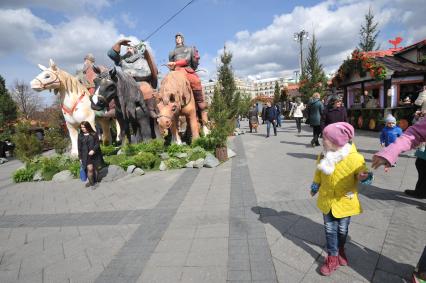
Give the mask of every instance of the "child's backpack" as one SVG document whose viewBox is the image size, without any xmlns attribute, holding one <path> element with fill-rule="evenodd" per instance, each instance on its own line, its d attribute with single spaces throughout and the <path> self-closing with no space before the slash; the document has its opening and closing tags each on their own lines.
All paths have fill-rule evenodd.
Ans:
<svg viewBox="0 0 426 283">
<path fill-rule="evenodd" d="M 190 64 L 191 68 L 195 70 L 197 69 L 199 65 L 200 57 L 198 50 L 194 45 L 191 49 L 191 60 Z"/>
</svg>

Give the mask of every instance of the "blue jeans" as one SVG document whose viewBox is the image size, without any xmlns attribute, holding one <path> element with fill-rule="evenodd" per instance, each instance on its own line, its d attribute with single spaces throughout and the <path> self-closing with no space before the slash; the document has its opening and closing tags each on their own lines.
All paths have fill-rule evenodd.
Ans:
<svg viewBox="0 0 426 283">
<path fill-rule="evenodd" d="M 335 218 L 330 211 L 327 215 L 323 214 L 325 229 L 326 238 L 327 246 L 327 251 L 329 255 L 333 256 L 337 256 L 339 248 L 343 248 L 345 244 L 348 233 L 348 228 L 350 221 L 350 217 L 339 218 Z"/>
<path fill-rule="evenodd" d="M 282 115 L 278 115 L 276 121 L 277 127 L 281 127 L 281 117 L 280 116 Z"/>
<path fill-rule="evenodd" d="M 276 124 L 274 122 L 267 120 L 266 119 L 267 129 L 267 137 L 269 137 L 271 124 L 273 125 L 274 133 L 276 136 L 277 134 Z"/>
</svg>

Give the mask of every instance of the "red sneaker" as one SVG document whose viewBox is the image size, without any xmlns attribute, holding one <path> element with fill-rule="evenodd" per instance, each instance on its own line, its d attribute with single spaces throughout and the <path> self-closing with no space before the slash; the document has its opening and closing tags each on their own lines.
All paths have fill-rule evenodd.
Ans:
<svg viewBox="0 0 426 283">
<path fill-rule="evenodd" d="M 346 256 L 345 253 L 344 248 L 339 248 L 339 252 L 338 259 L 340 265 L 342 266 L 346 266 L 348 265 L 348 261 Z"/>
<path fill-rule="evenodd" d="M 323 265 L 320 269 L 320 273 L 325 276 L 329 276 L 330 275 L 335 271 L 336 271 L 339 265 L 339 263 L 338 256 L 327 256 L 325 260 Z"/>
</svg>

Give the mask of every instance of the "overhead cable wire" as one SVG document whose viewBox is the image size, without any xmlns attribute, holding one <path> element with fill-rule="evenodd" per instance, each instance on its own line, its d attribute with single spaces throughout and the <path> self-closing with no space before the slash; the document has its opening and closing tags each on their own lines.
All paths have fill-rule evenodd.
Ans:
<svg viewBox="0 0 426 283">
<path fill-rule="evenodd" d="M 187 7 L 194 2 L 195 2 L 195 0 L 191 0 L 182 8 L 174 14 L 167 20 L 152 32 L 142 41 L 146 41 L 157 32 L 168 23 L 180 13 Z"/>
</svg>

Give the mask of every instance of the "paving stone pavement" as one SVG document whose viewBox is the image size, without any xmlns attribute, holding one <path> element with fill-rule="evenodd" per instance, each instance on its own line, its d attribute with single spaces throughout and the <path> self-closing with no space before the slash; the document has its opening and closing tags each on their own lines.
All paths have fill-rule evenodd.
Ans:
<svg viewBox="0 0 426 283">
<path fill-rule="evenodd" d="M 320 277 L 318 270 L 324 255 L 325 240 L 321 214 L 316 207 L 316 198 L 310 198 L 308 191 L 315 166 L 314 161 L 321 148 L 310 148 L 311 129 L 305 126 L 300 136 L 296 135 L 294 121 L 285 121 L 283 127 L 278 129 L 278 136 L 264 137 L 265 128 L 262 124 L 258 132 L 233 138 L 230 145 L 237 153 L 237 157 L 213 169 L 192 169 L 152 172 L 140 177 L 124 178 L 112 183 L 101 183 L 97 190 L 89 191 L 77 180 L 59 184 L 48 182 L 13 184 L 9 173 L 22 165 L 15 160 L 0 166 L 0 282 L 409 282 L 409 277 L 426 243 L 425 201 L 407 198 L 402 193 L 404 189 L 413 188 L 417 175 L 411 153 L 404 154 L 389 174 L 376 169 L 374 185 L 360 187 L 360 197 L 364 213 L 351 219 L 347 250 L 350 266 L 340 268 L 330 277 Z M 377 134 L 369 132 L 356 132 L 355 143 L 370 165 L 372 155 L 379 147 Z M 243 130 L 248 130 L 247 123 L 243 122 Z"/>
</svg>

